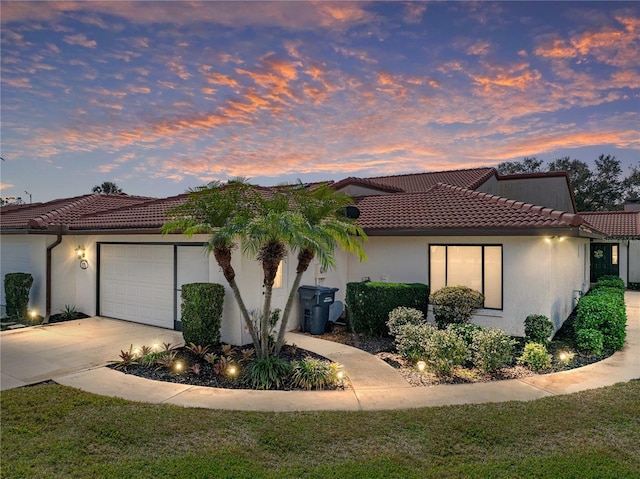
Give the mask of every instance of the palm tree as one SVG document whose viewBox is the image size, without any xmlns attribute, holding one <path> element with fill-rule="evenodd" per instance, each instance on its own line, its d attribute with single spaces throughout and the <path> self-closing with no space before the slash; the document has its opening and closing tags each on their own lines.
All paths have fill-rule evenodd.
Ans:
<svg viewBox="0 0 640 479">
<path fill-rule="evenodd" d="M 336 193 L 325 185 L 310 191 L 301 185 L 264 189 L 251 185 L 241 179 L 232 181 L 224 185 L 217 183 L 191 191 L 187 202 L 171 210 L 168 215 L 171 219 L 163 227 L 163 233 L 181 232 L 188 236 L 200 233 L 210 234 L 207 251 L 212 252 L 233 292 L 253 341 L 257 357 L 266 358 L 271 354 L 279 354 L 283 342 L 292 305 L 303 274 L 316 255 L 325 269 L 335 265 L 334 253 L 336 245 L 357 254 L 361 260 L 365 257 L 361 244 L 366 237 L 362 229 L 344 215 L 344 207 L 352 202 L 348 196 Z M 238 240 L 242 246 L 242 252 L 261 262 L 263 273 L 264 299 L 262 310 L 254 320 L 247 310 L 235 279 L 235 272 L 231 264 L 232 251 Z M 281 261 L 287 256 L 289 250 L 298 253 L 298 264 L 295 281 L 289 294 L 275 346 L 271 342 L 270 336 L 272 313 L 271 306 L 274 281 Z"/>
<path fill-rule="evenodd" d="M 260 197 L 254 188 L 243 179 L 230 180 L 226 185 L 215 182 L 207 186 L 190 190 L 188 201 L 170 210 L 166 215 L 171 219 L 162 226 L 163 234 L 180 232 L 189 237 L 195 234 L 211 234 L 206 246 L 208 253 L 213 253 L 231 289 L 255 345 L 259 343 L 259 336 L 235 280 L 236 274 L 231 262 L 236 239 L 254 214 Z"/>
<path fill-rule="evenodd" d="M 346 207 L 353 204 L 352 198 L 345 194 L 336 192 L 327 184 L 322 184 L 312 189 L 306 187 L 300 183 L 294 188 L 290 188 L 292 206 L 304 218 L 303 229 L 298 237 L 299 243 L 290 245 L 291 249 L 298 251 L 297 260 L 296 275 L 287 299 L 278 336 L 275 347 L 275 354 L 279 353 L 283 345 L 290 313 L 303 275 L 316 256 L 325 270 L 335 266 L 335 258 L 334 253 L 337 246 L 349 253 L 356 254 L 361 262 L 367 258 L 361 245 L 367 238 L 365 233 L 354 221 L 346 216 Z"/>
</svg>

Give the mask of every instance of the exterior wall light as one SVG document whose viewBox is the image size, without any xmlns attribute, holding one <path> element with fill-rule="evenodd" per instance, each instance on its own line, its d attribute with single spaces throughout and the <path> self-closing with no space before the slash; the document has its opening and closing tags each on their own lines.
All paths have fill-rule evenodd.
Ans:
<svg viewBox="0 0 640 479">
<path fill-rule="evenodd" d="M 88 267 L 88 261 L 85 259 L 86 255 L 86 251 L 84 247 L 82 246 L 78 246 L 75 250 L 75 251 L 77 257 L 80 261 L 80 265 L 81 269 L 87 269 Z"/>
</svg>

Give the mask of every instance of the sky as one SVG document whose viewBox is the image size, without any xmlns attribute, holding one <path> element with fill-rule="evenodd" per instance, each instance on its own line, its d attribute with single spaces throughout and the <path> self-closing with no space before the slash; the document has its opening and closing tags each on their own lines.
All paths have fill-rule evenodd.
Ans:
<svg viewBox="0 0 640 479">
<path fill-rule="evenodd" d="M 640 159 L 640 2 L 168 2 L 125 1 L 1 2 L 1 195 L 37 202 L 89 193 L 93 186 L 112 180 L 128 194 L 158 197 L 176 195 L 205 183 L 243 176 L 263 186 L 296 181 L 338 180 L 350 176 L 375 176 L 489 166 L 534 156 L 547 162 L 566 156 L 591 164 L 601 154 L 615 154 L 625 172 Z"/>
</svg>

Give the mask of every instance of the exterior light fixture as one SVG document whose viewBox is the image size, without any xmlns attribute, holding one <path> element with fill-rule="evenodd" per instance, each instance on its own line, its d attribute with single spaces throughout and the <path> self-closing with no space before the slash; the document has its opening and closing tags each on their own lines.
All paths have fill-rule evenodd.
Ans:
<svg viewBox="0 0 640 479">
<path fill-rule="evenodd" d="M 29 315 L 31 319 L 31 320 L 35 320 L 37 316 L 37 312 L 35 310 L 31 310 L 29 313 Z"/>
<path fill-rule="evenodd" d="M 235 376 L 238 372 L 237 367 L 234 365 L 230 365 L 227 369 L 227 375 L 231 376 Z"/>
<path fill-rule="evenodd" d="M 84 247 L 79 245 L 75 250 L 75 253 L 77 257 L 80 262 L 80 265 L 81 269 L 87 269 L 88 267 L 88 261 L 85 259 L 86 255 L 86 251 Z"/>
<path fill-rule="evenodd" d="M 337 371 L 336 376 L 338 380 L 343 380 L 344 378 L 344 372 L 342 370 L 338 370 L 340 371 Z"/>
<path fill-rule="evenodd" d="M 424 361 L 418 361 L 416 364 L 418 371 L 422 372 L 423 371 L 426 369 L 426 362 Z"/>
<path fill-rule="evenodd" d="M 180 361 L 176 361 L 174 365 L 174 368 L 176 372 L 180 372 L 182 371 L 184 366 L 182 362 Z"/>
</svg>

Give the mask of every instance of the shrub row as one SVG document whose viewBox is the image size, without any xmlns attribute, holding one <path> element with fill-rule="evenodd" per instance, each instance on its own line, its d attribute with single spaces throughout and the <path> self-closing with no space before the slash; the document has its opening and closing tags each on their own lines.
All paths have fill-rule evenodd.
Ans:
<svg viewBox="0 0 640 479">
<path fill-rule="evenodd" d="M 623 348 L 626 337 L 626 312 L 624 298 L 624 284 L 620 278 L 610 277 L 604 277 L 599 280 L 591 291 L 578 302 L 576 319 L 574 325 L 574 329 L 577 345 L 580 350 L 598 355 L 605 351 L 616 351 Z"/>
<path fill-rule="evenodd" d="M 352 331 L 377 336 L 381 336 L 389 332 L 386 324 L 390 312 L 397 307 L 402 306 L 414 308 L 422 312 L 425 317 L 427 313 L 429 294 L 429 285 L 415 283 L 411 284 L 403 283 L 394 283 L 372 282 L 371 281 L 346 283 L 346 301 L 349 326 Z"/>
<path fill-rule="evenodd" d="M 515 341 L 499 329 L 491 328 L 484 328 L 469 324 L 452 324 L 443 329 L 439 329 L 425 322 L 420 321 L 420 312 L 406 308 L 398 308 L 389 314 L 388 328 L 395 337 L 395 343 L 398 353 L 411 362 L 424 361 L 437 375 L 446 376 L 451 374 L 454 368 L 470 362 L 484 372 L 491 372 L 509 365 L 513 360 Z"/>
</svg>

